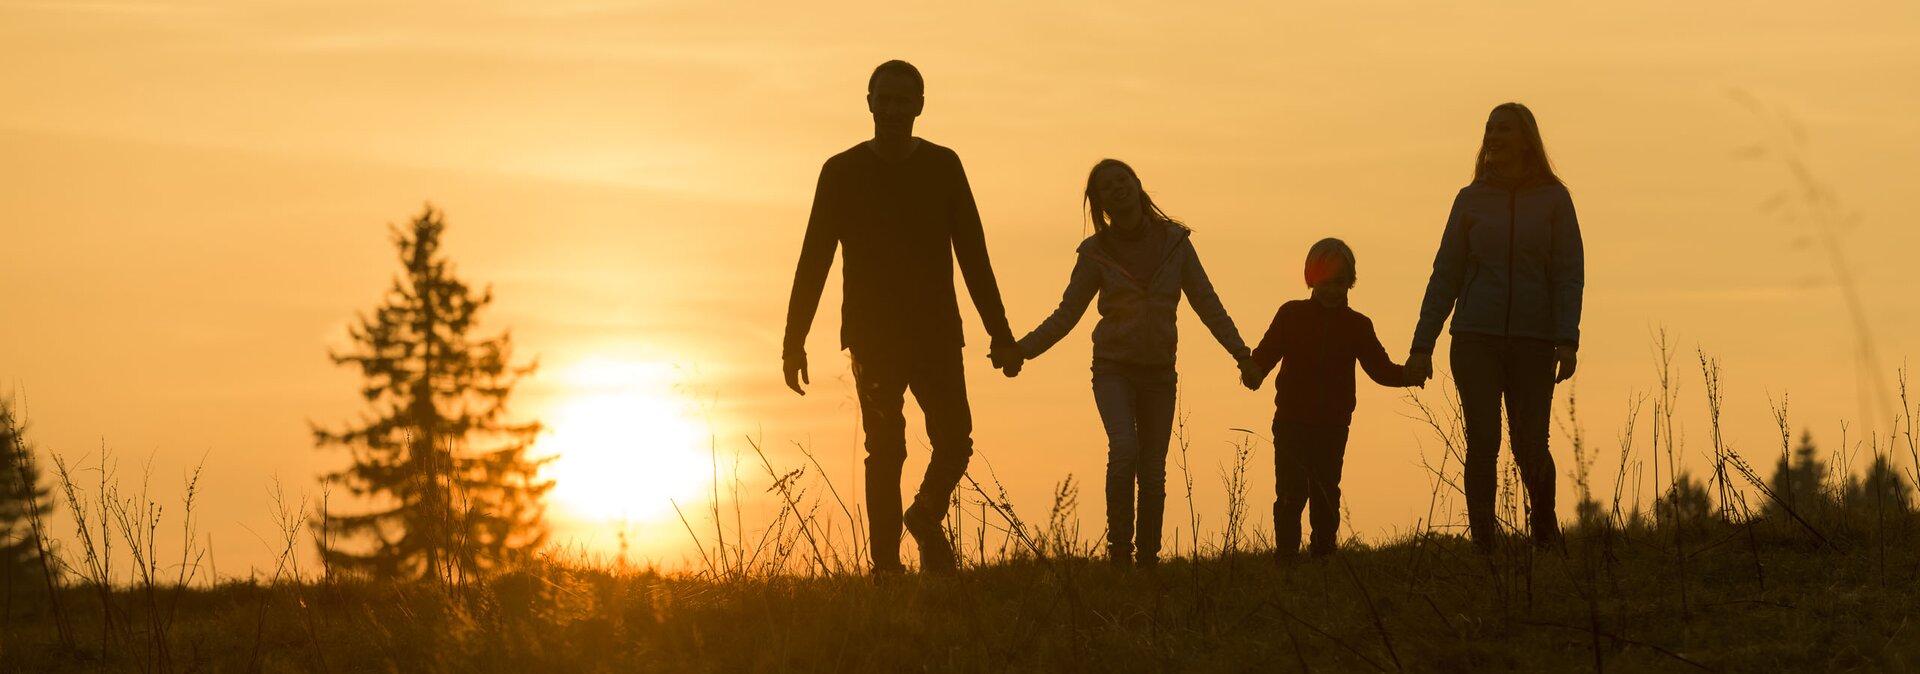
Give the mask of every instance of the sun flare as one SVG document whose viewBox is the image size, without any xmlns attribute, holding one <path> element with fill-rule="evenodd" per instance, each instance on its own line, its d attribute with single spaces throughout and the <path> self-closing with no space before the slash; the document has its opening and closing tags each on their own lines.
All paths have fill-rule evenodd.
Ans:
<svg viewBox="0 0 1920 674">
<path fill-rule="evenodd" d="M 673 501 L 684 505 L 705 495 L 713 470 L 706 427 L 695 415 L 693 403 L 674 392 L 672 366 L 661 363 L 600 360 L 587 360 L 568 371 L 566 380 L 571 392 L 547 415 L 551 433 L 540 442 L 546 454 L 558 454 L 547 473 L 556 483 L 551 495 L 555 504 L 574 517 L 601 522 L 642 521 L 671 516 Z"/>
</svg>

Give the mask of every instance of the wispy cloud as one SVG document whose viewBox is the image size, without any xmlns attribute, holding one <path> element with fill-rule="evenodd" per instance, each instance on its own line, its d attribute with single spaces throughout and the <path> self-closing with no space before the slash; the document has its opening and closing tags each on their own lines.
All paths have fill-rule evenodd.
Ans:
<svg viewBox="0 0 1920 674">
<path fill-rule="evenodd" d="M 79 14 L 135 16 L 204 16 L 220 14 L 222 10 L 211 5 L 173 2 L 131 2 L 76 0 L 0 0 L 0 10 L 15 10 L 35 12 Z"/>
<path fill-rule="evenodd" d="M 1827 292 L 1827 287 L 1818 285 L 1798 286 L 1766 286 L 1698 289 L 1673 291 L 1667 290 L 1645 294 L 1641 299 L 1646 301 L 1692 305 L 1705 303 L 1712 304 L 1738 303 L 1742 304 L 1787 302 L 1806 299 Z"/>
</svg>

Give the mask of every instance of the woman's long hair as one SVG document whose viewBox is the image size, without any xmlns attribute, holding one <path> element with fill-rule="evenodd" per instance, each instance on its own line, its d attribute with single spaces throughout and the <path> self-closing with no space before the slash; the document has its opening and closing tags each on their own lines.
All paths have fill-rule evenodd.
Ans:
<svg viewBox="0 0 1920 674">
<path fill-rule="evenodd" d="M 1553 169 L 1552 165 L 1545 151 L 1538 123 L 1529 108 L 1519 102 L 1508 102 L 1496 106 L 1488 115 L 1507 109 L 1520 121 L 1524 137 L 1529 145 L 1522 157 L 1530 170 L 1551 183 L 1564 185 Z M 1490 169 L 1490 159 L 1483 135 L 1483 142 L 1476 155 L 1473 176 L 1475 182 L 1480 181 Z"/>
<path fill-rule="evenodd" d="M 1101 170 L 1110 166 L 1122 169 L 1139 184 L 1137 173 L 1125 162 L 1115 159 L 1107 158 L 1098 162 L 1089 173 L 1084 193 L 1085 203 L 1096 234 L 1104 234 L 1111 225 L 1108 208 L 1097 195 L 1095 179 Z M 1139 190 L 1140 206 L 1143 216 L 1154 217 L 1184 228 L 1183 224 L 1169 216 L 1157 206 L 1142 186 Z"/>
</svg>

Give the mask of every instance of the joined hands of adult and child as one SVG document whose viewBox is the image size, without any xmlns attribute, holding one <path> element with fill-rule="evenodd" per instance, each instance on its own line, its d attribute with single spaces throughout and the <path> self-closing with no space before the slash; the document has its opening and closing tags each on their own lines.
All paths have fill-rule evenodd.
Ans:
<svg viewBox="0 0 1920 674">
<path fill-rule="evenodd" d="M 1237 360 L 1241 383 L 1249 390 L 1258 390 L 1266 376 L 1267 372 L 1258 366 L 1250 356 L 1241 356 Z"/>
<path fill-rule="evenodd" d="M 1431 354 L 1410 353 L 1406 363 L 1403 367 L 1408 380 L 1421 387 L 1432 377 L 1432 369 Z"/>
</svg>

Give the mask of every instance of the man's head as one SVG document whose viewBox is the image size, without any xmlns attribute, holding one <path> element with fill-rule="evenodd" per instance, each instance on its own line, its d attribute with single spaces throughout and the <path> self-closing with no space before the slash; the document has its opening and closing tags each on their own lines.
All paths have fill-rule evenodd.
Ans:
<svg viewBox="0 0 1920 674">
<path fill-rule="evenodd" d="M 912 136 L 913 121 L 921 113 L 924 102 L 924 82 L 917 68 L 903 60 L 891 60 L 877 66 L 870 77 L 867 98 L 868 107 L 874 118 L 876 137 L 886 136 L 903 138 Z"/>
</svg>

